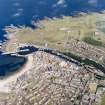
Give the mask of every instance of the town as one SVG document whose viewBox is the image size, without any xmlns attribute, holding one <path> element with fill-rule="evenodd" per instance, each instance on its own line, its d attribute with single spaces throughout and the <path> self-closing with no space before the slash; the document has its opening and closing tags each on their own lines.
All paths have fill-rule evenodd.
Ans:
<svg viewBox="0 0 105 105">
<path fill-rule="evenodd" d="M 35 51 L 25 55 L 26 56 L 31 56 L 32 58 L 32 64 L 29 70 L 24 72 L 15 79 L 10 83 L 6 86 L 10 88 L 8 95 L 2 93 L 2 96 L 0 96 L 0 105 L 16 105 L 20 104 L 33 105 L 88 105 L 99 104 L 101 101 L 102 96 L 104 95 L 105 89 L 105 84 L 104 86 L 105 80 L 104 73 L 99 70 L 98 71 L 96 67 L 91 68 L 81 65 L 77 62 L 71 58 L 72 59 L 67 59 L 66 56 L 58 56 L 56 56 L 61 54 L 53 50 L 53 54 L 49 53 L 48 48 L 47 51 L 44 49 L 37 49 L 37 51 Z M 28 46 L 23 48 L 24 50 L 23 51 L 21 47 L 21 52 L 28 52 L 25 49 L 30 48 L 32 49 L 32 46 Z"/>
</svg>

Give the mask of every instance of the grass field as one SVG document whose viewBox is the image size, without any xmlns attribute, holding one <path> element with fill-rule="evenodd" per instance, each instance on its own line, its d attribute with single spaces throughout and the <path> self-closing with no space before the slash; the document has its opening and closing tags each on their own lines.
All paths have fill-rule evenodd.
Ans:
<svg viewBox="0 0 105 105">
<path fill-rule="evenodd" d="M 105 105 L 105 94 L 102 98 L 102 101 L 100 105 Z"/>
<path fill-rule="evenodd" d="M 92 15 L 87 15 L 80 17 L 74 17 L 76 18 L 70 17 L 63 17 L 63 19 L 44 20 L 39 23 L 39 27 L 41 27 L 36 29 L 37 30 L 32 30 L 29 28 L 25 28 L 18 32 L 20 33 L 17 33 L 17 37 L 18 37 L 20 41 L 26 42 L 28 42 L 26 41 L 40 44 L 44 44 L 46 41 L 48 44 L 57 43 L 55 44 L 59 43 L 66 42 L 64 41 L 71 39 L 69 38 L 79 39 L 77 40 L 82 40 L 86 37 L 90 37 L 94 39 L 94 40 L 101 41 L 103 43 L 105 43 L 105 37 L 104 33 L 105 34 L 102 30 L 102 29 L 103 28 L 99 29 L 99 24 L 101 28 L 105 26 L 101 26 L 104 24 L 101 25 L 101 24 L 104 20 L 105 19 L 105 15 L 101 14 L 94 14 Z"/>
<path fill-rule="evenodd" d="M 53 47 L 58 49 L 59 50 L 65 50 L 65 48 L 64 44 L 68 42 L 72 39 L 74 39 L 84 41 L 89 44 L 96 46 L 103 46 L 105 43 L 105 32 L 103 31 L 105 26 L 105 14 L 99 14 L 93 13 L 95 14 L 85 15 L 84 15 L 80 17 L 64 17 L 61 19 L 56 18 L 52 19 L 48 19 L 40 21 L 37 25 L 39 27 L 36 29 L 32 29 L 28 27 L 24 27 L 19 29 L 19 31 L 15 35 L 18 40 L 19 43 L 31 43 L 39 45 L 45 45 L 46 42 L 48 45 L 48 47 L 53 48 Z"/>
</svg>

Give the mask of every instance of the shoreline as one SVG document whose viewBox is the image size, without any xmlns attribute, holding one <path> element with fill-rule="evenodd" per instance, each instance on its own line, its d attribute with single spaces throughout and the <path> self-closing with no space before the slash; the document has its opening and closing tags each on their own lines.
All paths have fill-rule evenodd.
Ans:
<svg viewBox="0 0 105 105">
<path fill-rule="evenodd" d="M 29 56 L 28 54 L 28 58 L 26 64 L 25 63 L 24 67 L 23 67 L 19 70 L 20 71 L 13 74 L 13 75 L 2 80 L 0 80 L 0 92 L 6 92 L 7 93 L 11 91 L 10 87 L 7 85 L 11 85 L 9 84 L 16 81 L 18 77 L 25 73 L 27 71 L 31 69 L 32 67 L 33 61 L 33 57 L 31 53 Z"/>
<path fill-rule="evenodd" d="M 18 40 L 16 36 L 18 36 L 16 34 L 20 31 L 25 29 L 28 30 L 26 29 L 34 31 L 34 30 L 30 28 L 32 27 L 24 26 L 17 26 L 17 27 L 12 25 L 10 26 L 5 27 L 4 31 L 5 30 L 7 34 L 6 36 L 7 38 L 6 42 L 4 42 L 4 45 L 3 43 L 2 48 L 5 50 L 3 51 L 9 52 L 13 50 L 15 53 L 16 51 L 16 49 L 20 43 L 18 42 L 19 38 Z M 17 78 L 17 75 L 19 75 L 18 72 L 16 74 L 12 74 L 14 75 L 9 77 L 14 77 L 13 80 Z M 21 67 L 19 71 L 20 72 L 25 71 L 23 69 L 25 68 L 23 67 L 21 71 Z M 27 67 L 27 66 L 29 62 L 28 60 L 25 66 Z M 55 18 L 55 20 L 58 20 L 60 18 Z M 12 46 L 12 44 L 16 44 L 16 46 Z M 68 20 L 68 17 L 71 18 L 71 16 L 67 16 L 67 18 Z M 6 47 L 10 44 L 10 45 L 7 49 Z M 41 21 L 42 22 L 41 20 L 38 24 L 40 25 Z M 82 17 L 85 17 L 87 15 L 88 16 L 87 14 Z M 47 19 L 46 19 L 42 21 L 47 21 Z M 13 49 L 10 47 L 11 45 L 13 48 Z M 92 14 L 94 15 L 97 13 Z M 42 26 L 44 24 L 43 22 Z M 62 28 L 61 26 L 60 30 Z M 28 69 L 30 67 L 29 65 Z M 4 82 L 5 80 L 6 79 L 3 80 Z M 2 80 L 0 81 L 1 83 L 2 81 Z M 63 18 L 65 18 L 64 16 Z M 40 28 L 39 26 L 38 28 Z M 40 42 L 39 43 L 40 45 Z M 61 46 L 60 47 L 61 49 Z M 58 49 L 59 51 L 59 48 Z"/>
</svg>

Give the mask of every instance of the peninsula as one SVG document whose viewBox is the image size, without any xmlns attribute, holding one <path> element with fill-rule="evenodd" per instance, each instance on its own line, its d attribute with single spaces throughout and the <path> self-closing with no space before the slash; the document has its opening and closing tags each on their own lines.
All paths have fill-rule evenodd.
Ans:
<svg viewBox="0 0 105 105">
<path fill-rule="evenodd" d="M 105 31 L 105 13 L 94 13 L 92 14 L 83 14 L 77 17 L 72 17 L 52 18 L 53 19 L 47 18 L 39 22 L 32 22 L 37 28 L 33 29 L 29 27 L 21 26 L 16 27 L 12 25 L 5 28 L 5 30 L 7 33 L 7 41 L 3 43 L 2 48 L 3 51 L 10 54 L 15 54 L 18 56 L 22 56 L 29 57 L 29 61 L 22 70 L 15 75 L 10 77 L 6 80 L 1 81 L 1 87 L 5 87 L 6 91 L 1 90 L 0 97 L 0 105 L 11 105 L 69 105 L 105 105 L 104 101 L 105 89 Z"/>
</svg>

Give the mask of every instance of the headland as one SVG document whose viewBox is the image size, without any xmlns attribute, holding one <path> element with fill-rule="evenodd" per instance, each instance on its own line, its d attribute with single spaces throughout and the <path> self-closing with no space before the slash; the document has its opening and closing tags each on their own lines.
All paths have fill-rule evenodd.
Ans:
<svg viewBox="0 0 105 105">
<path fill-rule="evenodd" d="M 14 53 L 19 55 L 19 52 L 25 52 L 22 56 L 28 56 L 29 58 L 27 64 L 23 67 L 21 71 L 15 75 L 7 79 L 8 82 L 11 82 L 11 85 L 8 87 L 10 90 L 4 94 L 2 91 L 1 103 L 5 94 L 6 96 L 5 101 L 10 102 L 11 105 L 21 103 L 20 105 L 26 103 L 29 105 L 35 105 L 33 104 L 40 105 L 74 105 L 72 104 L 81 105 L 91 105 L 96 104 L 94 105 L 100 104 L 104 95 L 105 91 L 105 84 L 104 86 L 105 80 L 105 34 L 104 30 L 105 26 L 105 14 L 92 13 L 94 14 L 85 14 L 79 17 L 67 17 L 48 19 L 38 22 L 40 23 L 35 23 L 36 29 L 32 29 L 29 27 L 22 26 L 20 27 L 11 26 L 4 28 L 7 33 L 8 39 L 2 46 L 2 48 L 5 52 L 13 54 Z M 30 52 L 30 46 L 33 51 Z M 37 48 L 37 51 L 33 50 Z M 29 50 L 27 54 L 25 53 Z M 5 79 L 3 82 L 5 83 Z"/>
</svg>

